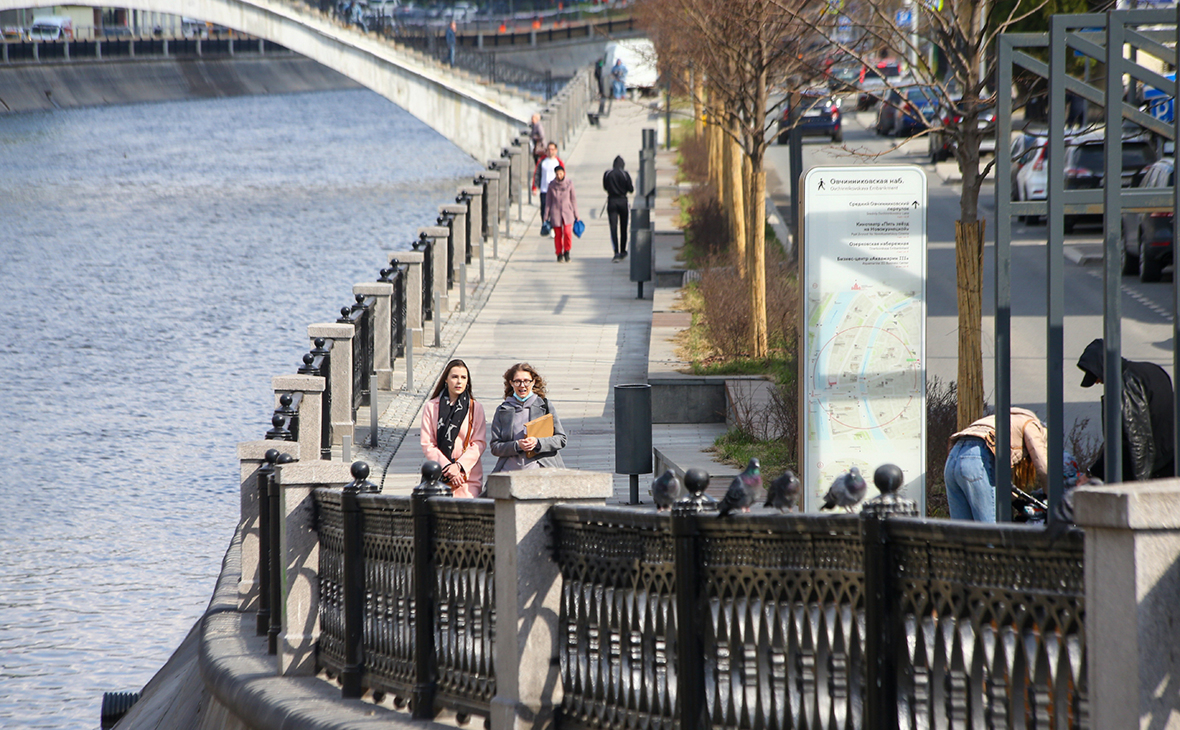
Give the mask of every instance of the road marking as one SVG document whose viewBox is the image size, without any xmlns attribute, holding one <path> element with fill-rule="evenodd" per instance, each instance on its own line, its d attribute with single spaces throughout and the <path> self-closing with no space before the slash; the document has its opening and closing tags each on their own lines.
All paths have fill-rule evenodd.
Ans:
<svg viewBox="0 0 1180 730">
<path fill-rule="evenodd" d="M 1170 323 L 1174 320 L 1173 313 L 1170 308 L 1166 308 L 1158 304 L 1145 293 L 1120 282 L 1120 290 L 1131 298 L 1145 307 L 1159 315 L 1166 321 Z M 1094 271 L 1088 271 L 1087 273 L 1094 278 L 1101 281 L 1103 277 L 1101 273 Z"/>
</svg>

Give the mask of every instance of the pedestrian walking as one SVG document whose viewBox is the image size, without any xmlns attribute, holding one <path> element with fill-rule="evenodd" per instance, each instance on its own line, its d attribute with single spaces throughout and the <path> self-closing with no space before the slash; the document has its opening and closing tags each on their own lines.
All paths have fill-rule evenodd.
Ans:
<svg viewBox="0 0 1180 730">
<path fill-rule="evenodd" d="M 625 168 L 625 162 L 623 156 L 615 156 L 612 169 L 605 172 L 603 178 L 603 187 L 608 196 L 606 205 L 613 252 L 612 262 L 617 262 L 627 257 L 627 232 L 629 209 L 628 195 L 634 192 L 632 180 Z"/>
<path fill-rule="evenodd" d="M 979 419 L 963 430 L 950 436 L 951 448 L 944 469 L 944 479 L 951 519 L 996 522 L 996 505 L 995 448 L 996 420 L 994 414 Z M 1013 407 L 1010 412 L 1010 459 L 1013 485 L 1030 492 L 1037 488 L 1046 488 L 1048 483 L 1047 459 L 1048 451 L 1046 431 L 1036 414 L 1025 409 Z"/>
<path fill-rule="evenodd" d="M 615 63 L 611 71 L 612 79 L 613 94 L 614 98 L 620 100 L 624 98 L 626 87 L 626 77 L 628 71 L 620 59 L 616 59 Z"/>
<path fill-rule="evenodd" d="M 1171 380 L 1164 369 L 1153 363 L 1131 361 L 1122 357 L 1122 395 L 1121 404 L 1122 426 L 1121 444 L 1122 454 L 1122 482 L 1172 477 L 1174 460 L 1173 435 L 1173 389 Z M 1081 386 L 1087 388 L 1104 382 L 1104 339 L 1097 338 L 1087 345 L 1076 365 L 1085 373 Z M 1118 476 L 1107 473 L 1104 448 L 1090 469 L 1091 474 L 1109 482 L 1118 480 Z"/>
<path fill-rule="evenodd" d="M 555 171 L 557 167 L 564 166 L 559 157 L 556 143 L 550 141 L 546 148 L 546 157 L 537 165 L 535 177 L 540 194 L 540 207 L 543 218 L 547 218 L 546 213 L 546 197 L 551 183 L 555 178 Z"/>
<path fill-rule="evenodd" d="M 579 219 L 573 182 L 567 178 L 565 168 L 559 165 L 555 169 L 555 178 L 549 185 L 545 218 L 553 227 L 555 248 L 558 262 L 569 262 L 574 225 Z"/>
<path fill-rule="evenodd" d="M 529 135 L 532 143 L 532 154 L 535 166 L 539 164 L 546 156 L 545 132 L 539 114 L 535 113 L 531 116 L 530 125 L 530 131 Z"/>
<path fill-rule="evenodd" d="M 500 457 L 491 473 L 539 468 L 565 468 L 559 452 L 567 444 L 567 438 L 557 414 L 546 396 L 546 383 L 539 373 L 528 363 L 516 363 L 504 373 L 505 400 L 497 408 L 492 419 L 490 448 L 493 455 Z M 529 436 L 530 428 L 541 435 Z M 549 416 L 552 423 L 546 423 L 545 416 Z"/>
<path fill-rule="evenodd" d="M 425 457 L 443 466 L 442 481 L 450 486 L 453 497 L 466 498 L 477 497 L 481 494 L 483 477 L 481 458 L 487 446 L 487 428 L 485 411 L 480 403 L 474 399 L 469 369 L 462 360 L 454 359 L 447 364 L 429 400 L 424 404 L 420 430 L 420 441 Z"/>
<path fill-rule="evenodd" d="M 457 26 L 456 21 L 452 19 L 449 24 L 446 31 L 446 42 L 448 47 L 449 61 L 449 65 L 453 67 L 455 64 L 456 56 L 457 34 Z"/>
</svg>

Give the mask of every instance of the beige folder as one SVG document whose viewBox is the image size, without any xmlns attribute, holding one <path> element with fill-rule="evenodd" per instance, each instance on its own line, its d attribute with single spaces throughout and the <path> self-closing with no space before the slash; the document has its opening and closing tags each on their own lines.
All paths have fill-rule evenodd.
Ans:
<svg viewBox="0 0 1180 730">
<path fill-rule="evenodd" d="M 543 438 L 554 436 L 553 419 L 552 414 L 546 414 L 542 416 L 530 421 L 525 424 L 527 437 Z M 525 453 L 528 458 L 533 458 L 537 452 L 530 451 Z"/>
</svg>

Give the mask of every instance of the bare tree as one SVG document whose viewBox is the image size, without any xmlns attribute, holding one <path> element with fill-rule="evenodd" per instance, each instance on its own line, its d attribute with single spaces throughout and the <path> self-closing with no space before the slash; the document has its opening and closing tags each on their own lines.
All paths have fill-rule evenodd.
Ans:
<svg viewBox="0 0 1180 730">
<path fill-rule="evenodd" d="M 744 273 L 751 313 L 751 355 L 766 358 L 769 348 L 766 312 L 765 208 L 766 188 L 765 155 L 777 123 L 771 94 L 785 89 L 811 64 L 803 39 L 814 36 L 810 31 L 828 6 L 826 0 L 802 0 L 789 11 L 766 0 L 639 0 L 636 11 L 658 50 L 665 74 L 689 68 L 700 82 L 693 85 L 694 106 L 709 118 L 711 129 L 729 139 L 723 165 L 726 172 L 718 178 L 724 204 L 732 212 L 731 229 L 738 269 Z"/>
</svg>

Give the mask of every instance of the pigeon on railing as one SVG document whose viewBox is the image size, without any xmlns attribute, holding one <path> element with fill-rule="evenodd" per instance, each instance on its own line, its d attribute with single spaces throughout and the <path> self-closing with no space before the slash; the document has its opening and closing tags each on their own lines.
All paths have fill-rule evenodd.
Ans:
<svg viewBox="0 0 1180 730">
<path fill-rule="evenodd" d="M 832 483 L 824 499 L 823 509 L 831 509 L 835 507 L 843 507 L 846 512 L 851 512 L 853 507 L 863 499 L 867 490 L 867 485 L 858 468 L 854 466 L 846 472 L 837 477 Z"/>
<path fill-rule="evenodd" d="M 772 481 L 767 490 L 767 498 L 764 506 L 768 508 L 777 508 L 781 513 L 795 510 L 801 489 L 801 483 L 793 471 L 787 469 L 784 474 Z"/>
<path fill-rule="evenodd" d="M 652 482 L 650 492 L 658 511 L 670 509 L 675 501 L 681 496 L 682 490 L 680 481 L 672 470 L 667 470 Z"/>
<path fill-rule="evenodd" d="M 761 488 L 760 461 L 756 458 L 751 458 L 745 470 L 732 481 L 724 497 L 719 505 L 719 517 L 723 517 L 738 509 L 748 512 L 756 499 L 757 489 Z"/>
</svg>

